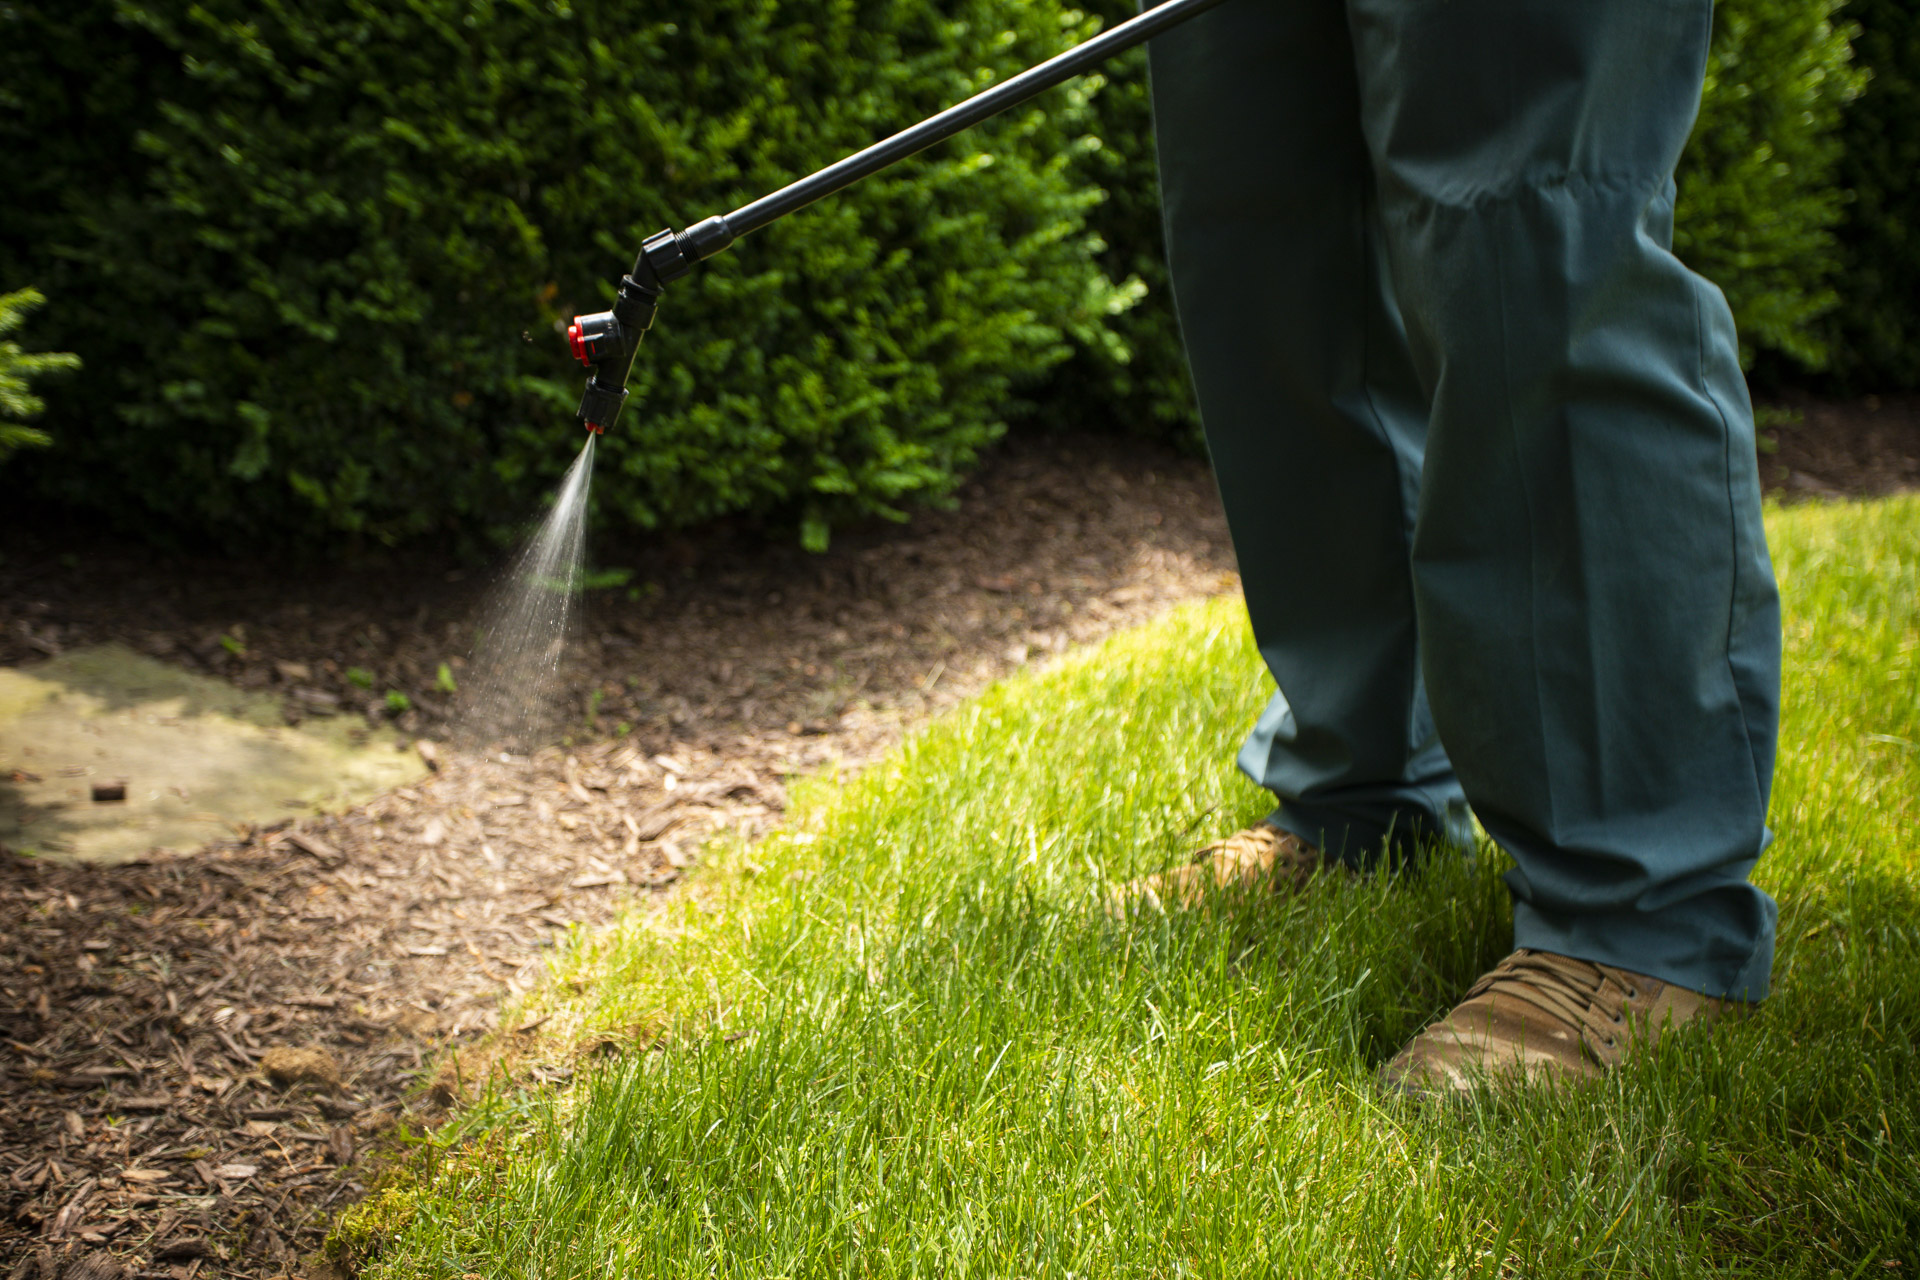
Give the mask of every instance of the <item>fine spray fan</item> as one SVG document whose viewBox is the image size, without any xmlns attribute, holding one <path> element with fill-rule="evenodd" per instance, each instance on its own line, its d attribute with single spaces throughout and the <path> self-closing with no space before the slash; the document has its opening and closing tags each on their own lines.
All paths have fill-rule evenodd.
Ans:
<svg viewBox="0 0 1920 1280">
<path fill-rule="evenodd" d="M 652 324 L 664 284 L 686 274 L 695 264 L 727 249 L 735 240 L 1086 71 L 1105 60 L 1219 4 L 1223 0 L 1167 0 L 1085 42 L 875 144 L 727 214 L 706 218 L 683 231 L 663 230 L 645 240 L 631 272 L 622 278 L 612 310 L 576 317 L 567 332 L 574 355 L 591 369 L 576 417 L 587 430 L 597 434 L 614 425 L 627 397 L 626 382 L 643 335 Z"/>
</svg>

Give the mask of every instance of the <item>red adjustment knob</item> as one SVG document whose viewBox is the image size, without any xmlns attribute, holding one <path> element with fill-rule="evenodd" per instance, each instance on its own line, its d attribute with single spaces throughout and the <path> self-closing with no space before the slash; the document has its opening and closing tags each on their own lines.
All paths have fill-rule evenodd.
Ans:
<svg viewBox="0 0 1920 1280">
<path fill-rule="evenodd" d="M 568 341 L 575 358 L 584 364 L 588 365 L 592 363 L 586 350 L 584 337 L 578 317 L 570 324 L 567 331 Z"/>
<path fill-rule="evenodd" d="M 604 425 L 588 421 L 584 425 L 589 433 L 596 435 L 604 434 L 605 430 Z"/>
</svg>

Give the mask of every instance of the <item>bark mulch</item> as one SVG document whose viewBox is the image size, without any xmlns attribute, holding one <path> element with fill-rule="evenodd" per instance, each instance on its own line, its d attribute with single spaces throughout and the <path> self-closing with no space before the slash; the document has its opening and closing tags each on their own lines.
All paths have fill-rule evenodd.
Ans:
<svg viewBox="0 0 1920 1280">
<path fill-rule="evenodd" d="M 589 593 L 571 652 L 574 675 L 562 714 L 566 731 L 583 738 L 628 732 L 656 743 L 690 739 L 727 751 L 741 733 L 824 732 L 848 712 L 876 708 L 913 715 L 950 702 L 971 681 L 1149 612 L 1161 601 L 1227 584 L 1234 567 L 1212 483 L 1203 461 L 1125 440 L 1061 439 L 1013 442 L 961 491 L 957 508 L 840 535 L 822 556 L 747 529 L 623 544 L 588 531 L 595 572 L 627 580 Z M 487 572 L 425 554 L 385 558 L 371 551 L 352 566 L 268 566 L 126 548 L 78 530 L 59 533 L 0 527 L 0 665 L 22 665 L 72 648 L 111 640 L 248 689 L 279 694 L 288 720 L 352 714 L 399 738 L 444 736 L 459 701 L 439 686 L 441 664 L 458 684 L 491 581 Z M 389 690 L 409 704 L 396 714 Z"/>
</svg>

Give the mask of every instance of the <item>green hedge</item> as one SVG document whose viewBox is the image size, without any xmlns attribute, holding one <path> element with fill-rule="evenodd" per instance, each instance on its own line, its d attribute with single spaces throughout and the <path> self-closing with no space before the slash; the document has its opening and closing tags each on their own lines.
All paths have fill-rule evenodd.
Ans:
<svg viewBox="0 0 1920 1280">
<path fill-rule="evenodd" d="M 8 337 L 20 329 L 28 313 L 46 301 L 37 290 L 27 289 L 0 295 L 0 340 L 0 372 L 0 463 L 21 449 L 46 447 L 52 441 L 45 432 L 23 425 L 43 412 L 44 400 L 32 390 L 33 382 L 43 374 L 77 369 L 79 362 L 71 353 L 30 353 Z"/>
<path fill-rule="evenodd" d="M 1859 91 L 1862 75 L 1850 65 L 1846 28 L 1833 20 L 1840 0 L 1720 0 L 1701 114 L 1679 173 L 1676 249 L 1689 264 L 1722 286 L 1734 310 L 1749 362 L 1756 347 L 1788 355 L 1806 367 L 1822 367 L 1829 351 L 1827 314 L 1837 306 L 1842 261 L 1834 233 L 1846 203 L 1835 182 L 1843 107 Z M 1051 426 L 1110 426 L 1197 442 L 1198 431 L 1164 265 L 1143 53 L 1113 67 L 1115 83 L 1099 96 L 1101 147 L 1082 153 L 1082 175 L 1109 195 L 1091 219 L 1107 246 L 1103 259 L 1112 278 L 1136 280 L 1143 300 L 1114 324 L 1116 342 L 1081 349 L 1059 372 L 1043 418 Z M 1859 310 L 1884 326 L 1887 316 L 1912 316 L 1919 286 L 1893 296 L 1920 271 L 1920 257 L 1908 241 L 1885 277 L 1889 285 Z M 1908 184 L 1920 170 L 1920 104 L 1873 126 L 1906 141 L 1880 149 Z M 1132 0 L 1099 0 L 1091 7 L 1109 24 L 1135 12 Z M 1898 218 L 1876 224 L 1878 243 L 1894 248 Z M 1856 5 L 1902 8 L 1911 0 L 1854 0 Z M 1911 42 L 1916 20 L 1904 16 L 1906 38 Z"/>
<path fill-rule="evenodd" d="M 501 523 L 524 514 L 574 452 L 570 414 L 582 379 L 558 331 L 572 312 L 599 309 L 645 234 L 735 206 L 1085 36 L 1089 20 L 1022 0 L 713 0 L 694 8 L 661 0 L 312 0 L 70 0 L 65 6 L 0 6 L 0 163 L 22 197 L 0 206 L 0 275 L 39 280 L 53 297 L 44 334 L 87 357 L 86 393 L 55 404 L 62 444 L 20 470 L 56 499 L 242 539 L 326 541 L 347 530 L 387 541 Z M 811 531 L 943 493 L 994 437 L 1014 391 L 1098 335 L 1119 295 L 1100 270 L 1083 217 L 1092 200 L 1071 167 L 1090 112 L 1082 93 L 1012 115 L 749 239 L 670 293 L 639 362 L 621 432 L 601 455 L 595 496 L 602 513 L 640 526 L 683 525 L 741 512 L 799 521 Z"/>
<path fill-rule="evenodd" d="M 1846 390 L 1885 391 L 1920 388 L 1920 6 L 1913 0 L 1850 0 L 1843 14 L 1862 28 L 1854 43 L 1856 57 L 1872 76 L 1865 93 L 1849 110 L 1841 132 L 1843 152 L 1838 181 L 1853 194 L 1840 233 L 1845 268 L 1838 285 L 1843 301 L 1833 316 L 1835 368 Z"/>
</svg>

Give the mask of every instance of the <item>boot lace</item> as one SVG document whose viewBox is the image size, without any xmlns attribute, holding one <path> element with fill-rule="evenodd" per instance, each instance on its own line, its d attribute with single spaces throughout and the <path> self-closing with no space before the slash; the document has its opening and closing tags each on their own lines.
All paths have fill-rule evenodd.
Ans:
<svg viewBox="0 0 1920 1280">
<path fill-rule="evenodd" d="M 1599 967 L 1588 962 L 1543 952 L 1521 950 L 1512 954 L 1476 982 L 1465 997 L 1466 1001 L 1485 994 L 1503 995 L 1530 1005 L 1580 1031 L 1590 1050 L 1615 1050 L 1625 1032 L 1624 1000 L 1627 993 L 1616 984 L 1609 983 Z"/>
</svg>

